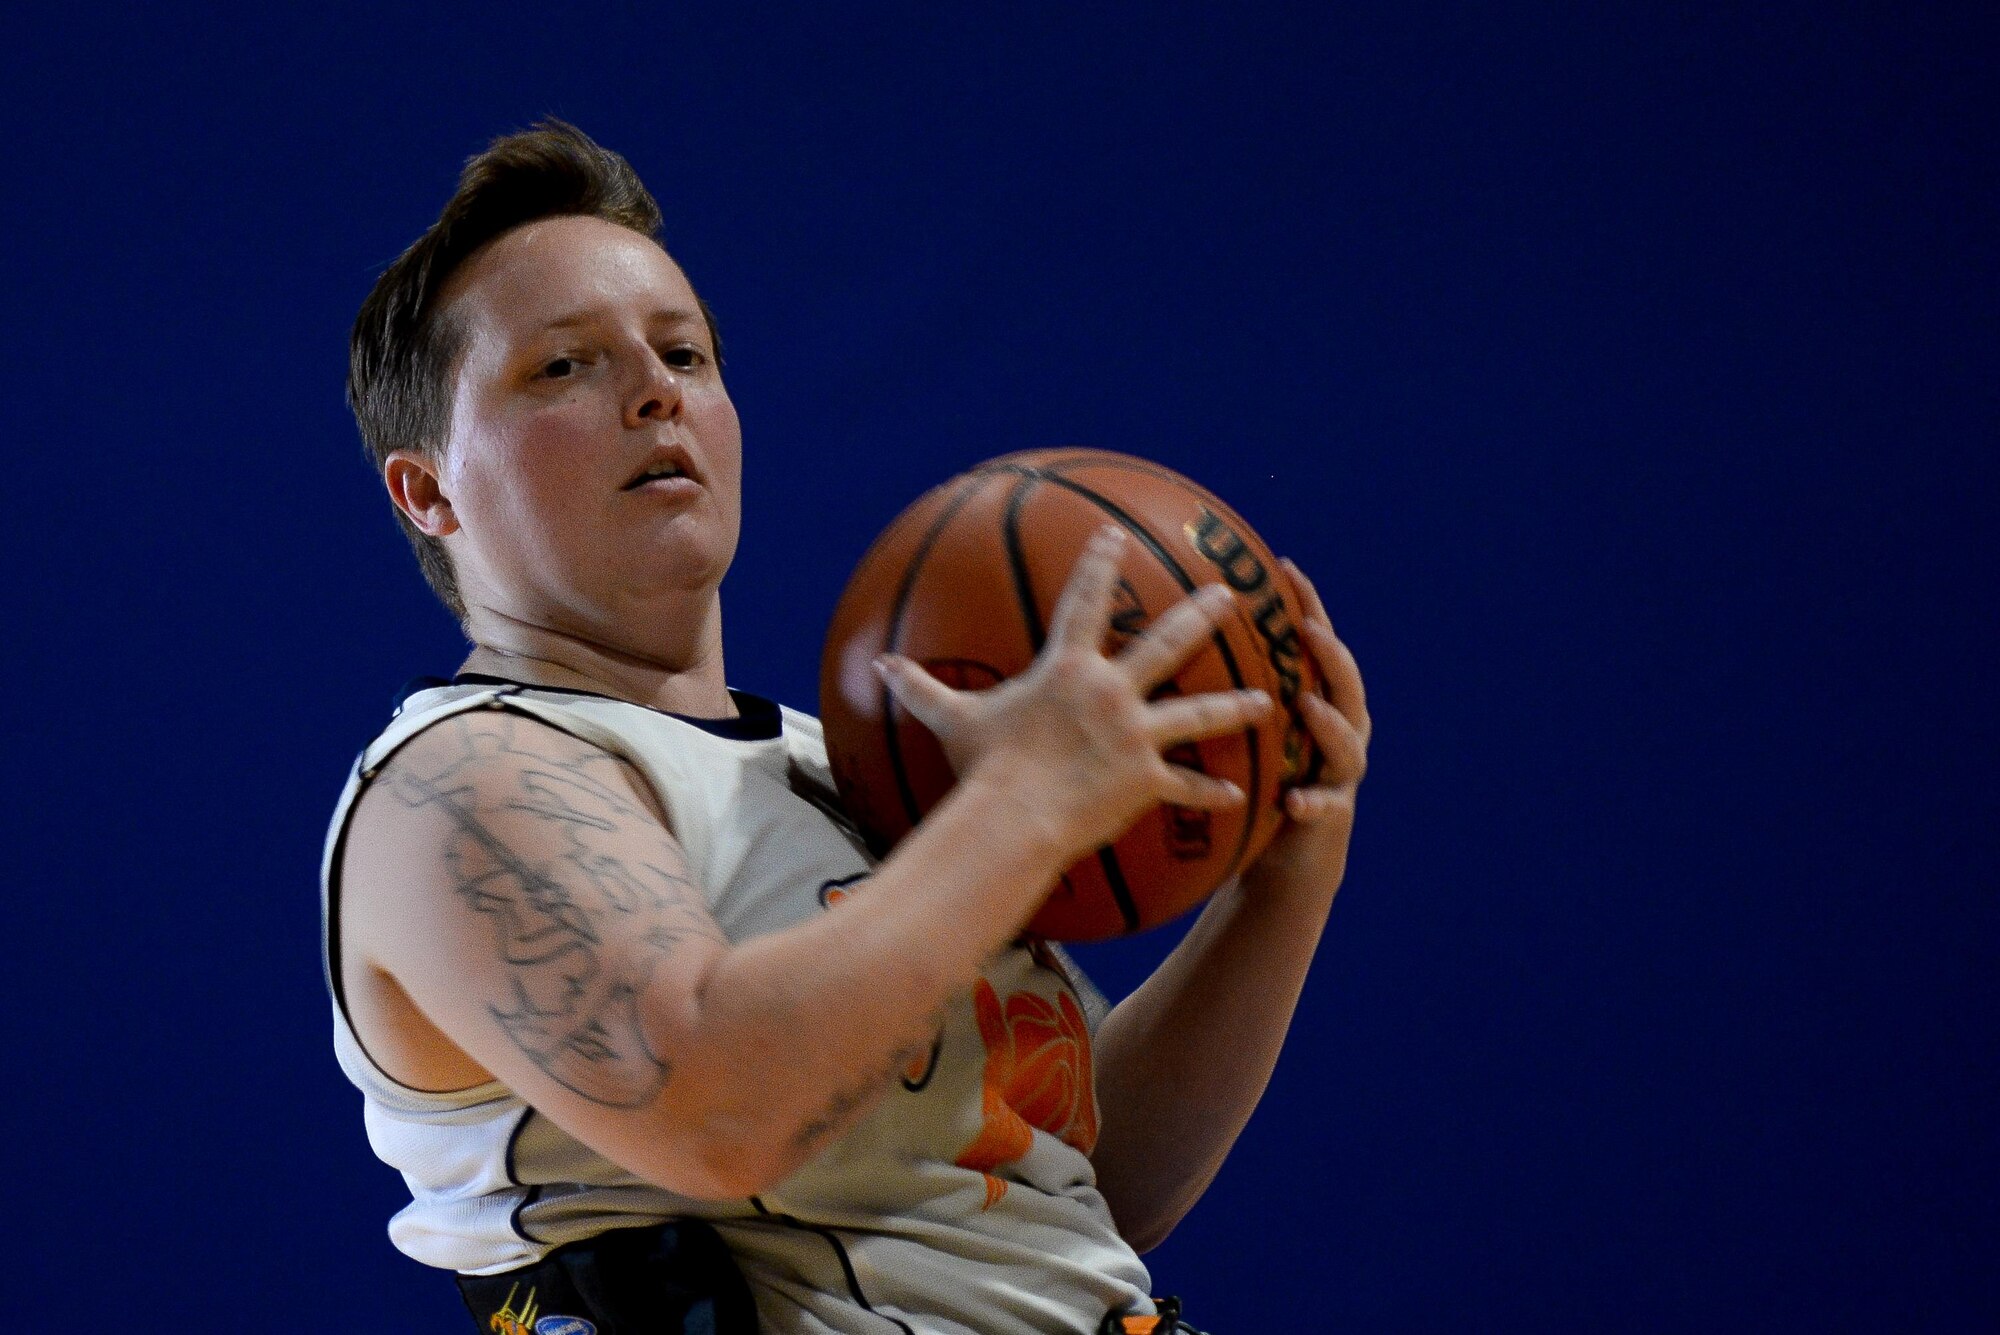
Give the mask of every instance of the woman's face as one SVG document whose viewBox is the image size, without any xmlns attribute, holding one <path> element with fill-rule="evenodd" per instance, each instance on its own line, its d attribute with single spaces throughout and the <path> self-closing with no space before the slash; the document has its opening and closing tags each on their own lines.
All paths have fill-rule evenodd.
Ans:
<svg viewBox="0 0 2000 1335">
<path fill-rule="evenodd" d="M 674 261 L 649 238 L 599 218 L 545 218 L 506 233 L 475 254 L 445 285 L 438 316 L 458 324 L 462 349 L 438 480 L 458 528 L 445 536 L 469 608 L 487 607 L 505 616 L 590 638 L 646 656 L 677 637 L 667 623 L 707 609 L 734 553 L 740 525 L 741 439 L 738 418 L 723 383 L 711 335 L 692 288 Z"/>
</svg>

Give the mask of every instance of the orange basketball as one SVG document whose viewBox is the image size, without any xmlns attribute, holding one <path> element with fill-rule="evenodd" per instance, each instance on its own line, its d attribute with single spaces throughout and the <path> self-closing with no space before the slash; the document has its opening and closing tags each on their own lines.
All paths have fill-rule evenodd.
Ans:
<svg viewBox="0 0 2000 1335">
<path fill-rule="evenodd" d="M 949 791 L 954 779 L 935 737 L 894 702 L 870 664 L 883 651 L 900 652 L 956 688 L 984 688 L 1027 668 L 1042 644 L 1050 612 L 1091 534 L 1111 522 L 1128 533 L 1106 648 L 1139 635 L 1149 620 L 1203 584 L 1224 583 L 1237 595 L 1234 612 L 1156 695 L 1245 688 L 1264 688 L 1286 708 L 1242 733 L 1174 747 L 1167 759 L 1235 782 L 1249 797 L 1244 806 L 1215 813 L 1163 805 L 1146 814 L 1117 841 L 1069 868 L 1028 930 L 1057 940 L 1098 940 L 1159 925 L 1198 904 L 1255 858 L 1281 825 L 1283 793 L 1316 777 L 1320 758 L 1297 711 L 1298 694 L 1323 687 L 1298 631 L 1304 606 L 1290 578 L 1246 523 L 1212 494 L 1169 469 L 1126 455 L 1088 449 L 1048 449 L 992 460 L 932 490 L 903 512 L 865 554 L 836 608 L 822 660 L 820 703 L 829 757 L 844 805 L 880 857 Z"/>
</svg>

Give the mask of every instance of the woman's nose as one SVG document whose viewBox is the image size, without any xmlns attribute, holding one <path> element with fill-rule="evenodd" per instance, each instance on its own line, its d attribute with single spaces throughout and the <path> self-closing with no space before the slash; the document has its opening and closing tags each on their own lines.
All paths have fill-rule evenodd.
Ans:
<svg viewBox="0 0 2000 1335">
<path fill-rule="evenodd" d="M 628 398 L 624 425 L 635 428 L 651 422 L 669 419 L 677 414 L 681 403 L 681 387 L 678 375 L 655 354 L 649 352 L 646 358 L 644 376 Z"/>
</svg>

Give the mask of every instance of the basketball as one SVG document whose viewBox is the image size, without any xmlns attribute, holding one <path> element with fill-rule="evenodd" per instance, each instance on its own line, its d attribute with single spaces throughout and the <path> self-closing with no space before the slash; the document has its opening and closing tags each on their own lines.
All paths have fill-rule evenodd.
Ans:
<svg viewBox="0 0 2000 1335">
<path fill-rule="evenodd" d="M 897 705 L 870 665 L 881 652 L 899 652 L 954 688 L 983 689 L 1026 669 L 1038 652 L 1055 602 L 1091 535 L 1109 522 L 1128 534 L 1105 644 L 1110 652 L 1142 633 L 1149 621 L 1204 584 L 1226 584 L 1236 599 L 1209 638 L 1153 696 L 1246 688 L 1263 688 L 1284 707 L 1256 725 L 1220 738 L 1178 744 L 1164 753 L 1171 762 L 1235 782 L 1247 796 L 1241 807 L 1218 811 L 1156 806 L 1111 845 L 1069 867 L 1027 930 L 1066 942 L 1100 940 L 1157 926 L 1196 906 L 1255 859 L 1283 823 L 1283 793 L 1316 778 L 1320 759 L 1296 706 L 1301 692 L 1323 688 L 1299 633 L 1304 605 L 1290 578 L 1251 527 L 1214 495 L 1174 471 L 1135 457 L 1101 450 L 1048 449 L 1006 455 L 943 483 L 906 508 L 864 555 L 835 609 L 821 663 L 820 706 L 830 764 L 846 811 L 880 858 L 950 791 L 954 779 L 942 749 L 926 728 Z"/>
</svg>

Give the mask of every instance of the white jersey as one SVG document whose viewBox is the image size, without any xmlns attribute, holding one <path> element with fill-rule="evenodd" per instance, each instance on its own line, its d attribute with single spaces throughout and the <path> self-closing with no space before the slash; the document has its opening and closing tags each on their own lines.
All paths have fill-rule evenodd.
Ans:
<svg viewBox="0 0 2000 1335">
<path fill-rule="evenodd" d="M 336 1056 L 363 1096 L 366 1128 L 375 1154 L 402 1172 L 414 1198 L 389 1224 L 394 1245 L 419 1262 L 471 1274 L 494 1274 L 536 1261 L 555 1247 L 613 1229 L 691 1215 L 713 1222 L 736 1258 L 755 1297 L 762 1328 L 774 1332 L 934 1332 L 952 1335 L 1035 1335 L 1095 1331 L 1107 1310 L 1151 1311 L 1146 1267 L 1116 1231 L 1087 1157 L 1098 1133 L 1090 1038 L 1104 1003 L 1055 947 L 1017 944 L 993 958 L 972 990 L 948 1007 L 935 1039 L 868 1116 L 782 1183 L 747 1201 L 689 1200 L 637 1178 L 571 1138 L 499 1082 L 441 1095 L 401 1086 L 372 1062 L 347 1023 L 340 986 L 338 858 L 354 801 L 389 756 L 421 729 L 466 709 L 499 708 L 533 717 L 630 761 L 654 790 L 718 925 L 732 941 L 776 931 L 865 892 L 870 860 L 838 811 L 816 719 L 739 694 L 740 720 L 698 721 L 587 693 L 526 688 L 485 679 L 418 690 L 356 762 L 329 829 L 322 876 Z"/>
</svg>

